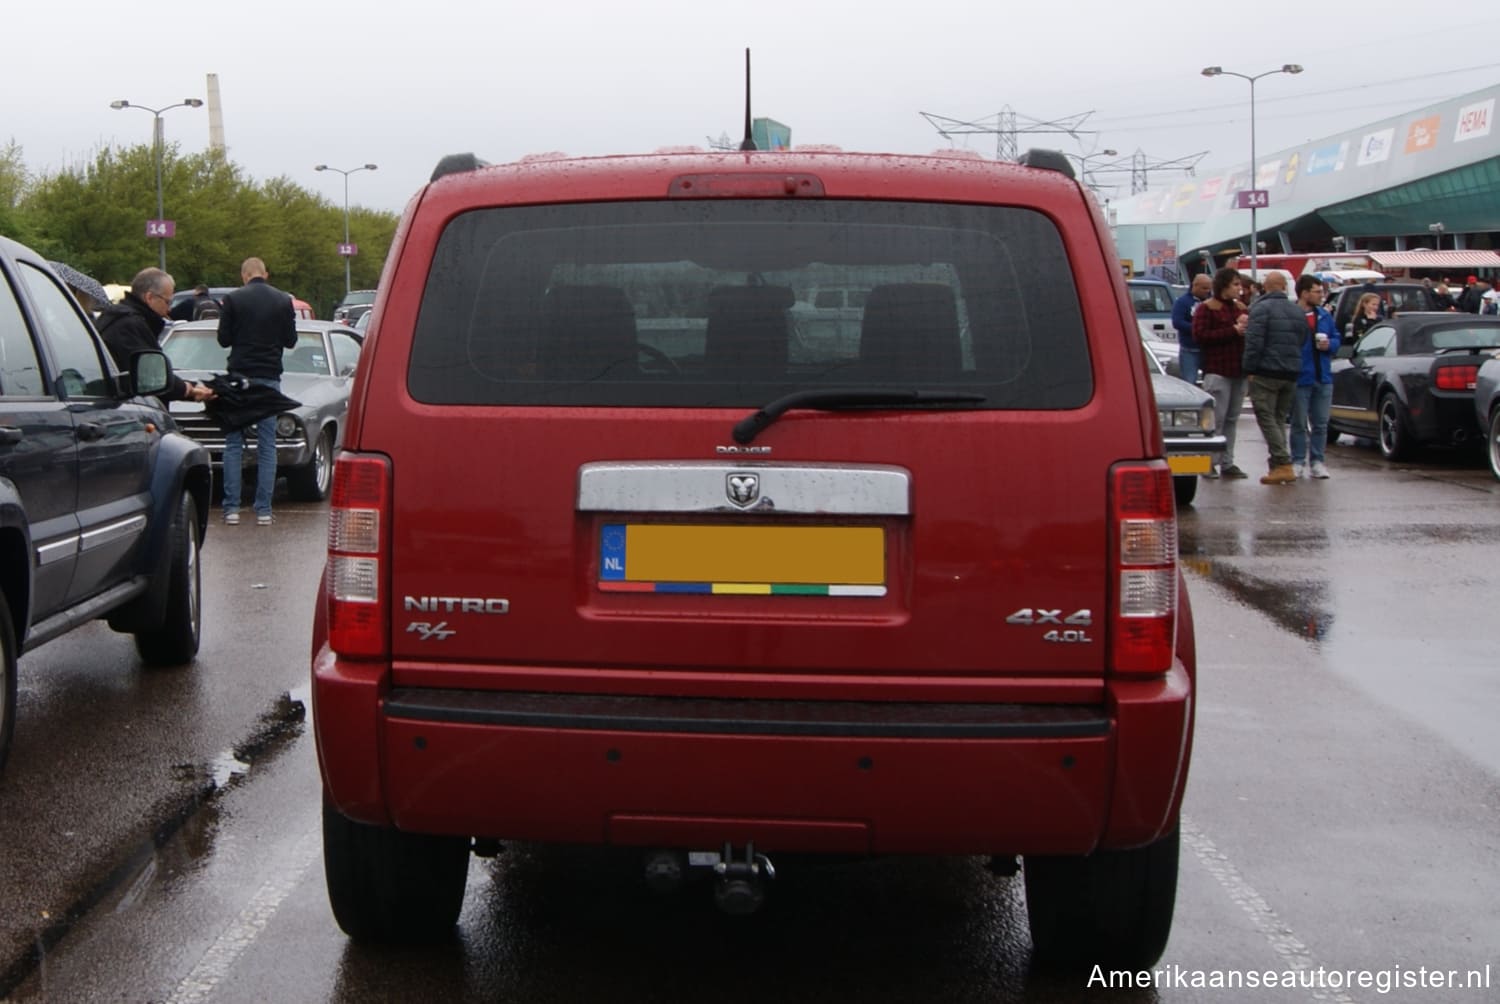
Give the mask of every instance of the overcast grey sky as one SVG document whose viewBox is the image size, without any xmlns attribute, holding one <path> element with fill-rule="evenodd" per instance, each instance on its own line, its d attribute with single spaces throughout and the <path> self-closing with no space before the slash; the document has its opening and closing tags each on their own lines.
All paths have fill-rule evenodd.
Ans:
<svg viewBox="0 0 1500 1004">
<path fill-rule="evenodd" d="M 157 108 L 206 93 L 206 74 L 218 74 L 228 155 L 258 182 L 282 175 L 341 205 L 344 179 L 312 167 L 379 165 L 350 179 L 350 203 L 398 212 L 444 154 L 469 150 L 493 162 L 551 150 L 590 156 L 694 144 L 743 131 L 743 48 L 754 50 L 754 113 L 790 125 L 793 144 L 833 144 L 851 150 L 927 153 L 953 144 L 994 156 L 993 134 L 946 140 L 920 113 L 991 124 L 1006 105 L 1026 124 L 1088 113 L 1081 136 L 1022 135 L 1019 146 L 1050 146 L 1078 154 L 1111 148 L 1167 161 L 1206 151 L 1202 169 L 1246 161 L 1249 154 L 1249 86 L 1241 79 L 1199 75 L 1206 64 L 1254 75 L 1292 61 L 1306 67 L 1300 76 L 1270 76 L 1256 85 L 1259 154 L 1497 83 L 1500 63 L 1494 35 L 1463 16 L 1423 19 L 1421 5 L 1370 0 L 1342 13 L 1323 5 L 1202 6 L 1173 20 L 1168 6 L 1082 0 L 1029 5 L 955 0 L 765 1 L 739 6 L 654 0 L 477 5 L 469 0 L 343 3 L 267 0 L 251 5 L 163 0 L 133 7 L 97 0 L 4 5 L 6 54 L 0 65 L 0 140 L 19 143 L 28 167 L 41 174 L 88 161 L 103 146 L 149 142 L 151 115 L 108 107 L 115 98 Z M 207 107 L 166 112 L 166 138 L 191 152 L 208 145 Z M 1129 175 L 1114 179 L 1128 195 Z"/>
</svg>

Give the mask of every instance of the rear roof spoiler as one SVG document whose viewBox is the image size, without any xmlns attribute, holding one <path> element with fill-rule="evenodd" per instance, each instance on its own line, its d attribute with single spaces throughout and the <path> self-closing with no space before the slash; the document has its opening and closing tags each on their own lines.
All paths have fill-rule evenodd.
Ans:
<svg viewBox="0 0 1500 1004">
<path fill-rule="evenodd" d="M 1020 156 L 1016 162 L 1021 165 L 1039 169 L 1051 170 L 1063 174 L 1070 179 L 1076 180 L 1076 176 L 1071 163 L 1065 154 L 1060 151 L 1043 149 L 1031 149 Z"/>
<path fill-rule="evenodd" d="M 460 153 L 447 155 L 441 158 L 431 174 L 430 182 L 434 182 L 447 175 L 472 171 L 491 166 L 489 162 L 482 160 L 472 153 Z"/>
</svg>

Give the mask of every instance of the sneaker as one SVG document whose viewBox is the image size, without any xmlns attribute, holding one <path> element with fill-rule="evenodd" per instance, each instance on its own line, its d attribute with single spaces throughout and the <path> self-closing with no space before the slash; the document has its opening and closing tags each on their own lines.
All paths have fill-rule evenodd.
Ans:
<svg viewBox="0 0 1500 1004">
<path fill-rule="evenodd" d="M 1236 465 L 1232 463 L 1220 469 L 1220 477 L 1227 478 L 1243 479 L 1248 477 L 1247 473 L 1245 472 Z"/>
<path fill-rule="evenodd" d="M 273 522 L 273 515 L 269 514 L 259 514 L 256 518 L 256 522 L 258 526 L 270 526 Z"/>
<path fill-rule="evenodd" d="M 1306 465 L 1299 463 L 1293 466 L 1293 472 L 1294 478 L 1298 480 L 1305 479 L 1307 476 L 1307 470 Z"/>
<path fill-rule="evenodd" d="M 238 512 L 234 511 L 229 511 L 224 513 L 223 519 L 226 525 L 234 526 L 240 524 L 240 516 Z"/>
<path fill-rule="evenodd" d="M 1316 479 L 1329 479 L 1330 475 L 1325 463 L 1321 461 L 1314 461 L 1311 465 L 1311 476 Z"/>
<path fill-rule="evenodd" d="M 1218 479 L 1221 475 L 1217 466 L 1211 466 L 1210 470 L 1201 476 L 1207 479 Z"/>
</svg>

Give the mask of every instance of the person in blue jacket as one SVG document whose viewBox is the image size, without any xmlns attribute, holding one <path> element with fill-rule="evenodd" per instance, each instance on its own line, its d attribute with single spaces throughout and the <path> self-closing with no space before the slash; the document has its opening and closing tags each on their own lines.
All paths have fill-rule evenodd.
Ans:
<svg viewBox="0 0 1500 1004">
<path fill-rule="evenodd" d="M 1200 351 L 1193 334 L 1193 314 L 1198 305 L 1212 294 L 1212 277 L 1206 273 L 1195 276 L 1188 291 L 1176 299 L 1173 306 L 1172 321 L 1178 336 L 1180 377 L 1191 383 L 1198 383 L 1200 367 Z"/>
<path fill-rule="evenodd" d="M 1296 478 L 1326 479 L 1330 477 L 1325 460 L 1325 448 L 1328 437 L 1328 420 L 1332 395 L 1331 362 L 1341 343 L 1334 318 L 1321 306 L 1326 291 L 1322 285 L 1309 285 L 1304 291 L 1300 279 L 1298 303 L 1307 318 L 1309 338 L 1302 343 L 1302 362 L 1295 389 L 1290 421 L 1290 450 Z"/>
</svg>

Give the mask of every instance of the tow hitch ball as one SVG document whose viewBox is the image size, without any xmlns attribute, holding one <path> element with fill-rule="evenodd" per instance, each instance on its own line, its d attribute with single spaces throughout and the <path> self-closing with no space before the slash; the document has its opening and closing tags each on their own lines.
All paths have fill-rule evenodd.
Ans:
<svg viewBox="0 0 1500 1004">
<path fill-rule="evenodd" d="M 715 903 L 722 912 L 740 917 L 753 914 L 763 906 L 765 899 L 765 880 L 775 879 L 775 869 L 768 857 L 756 853 L 752 842 L 747 844 L 742 860 L 735 860 L 732 846 L 726 843 L 719 861 L 712 867 L 718 877 L 714 894 Z"/>
</svg>

